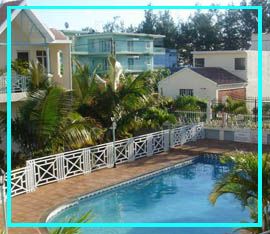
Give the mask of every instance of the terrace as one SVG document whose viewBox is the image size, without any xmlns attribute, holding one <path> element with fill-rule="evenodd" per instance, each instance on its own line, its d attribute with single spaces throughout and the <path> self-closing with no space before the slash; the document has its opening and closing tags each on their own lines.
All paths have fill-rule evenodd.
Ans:
<svg viewBox="0 0 270 234">
<path fill-rule="evenodd" d="M 12 77 L 12 91 L 11 89 L 12 95 L 12 101 L 18 101 L 26 97 L 26 94 L 28 86 L 28 78 L 24 76 L 16 74 L 13 74 Z M 0 103 L 5 103 L 6 101 L 6 94 L 7 82 L 7 78 L 6 74 L 2 74 L 4 75 L 0 75 Z"/>
<path fill-rule="evenodd" d="M 19 196 L 15 196 L 12 200 L 13 204 L 13 222 L 44 222 L 49 214 L 53 210 L 61 205 L 66 204 L 72 201 L 78 196 L 82 196 L 92 191 L 100 190 L 101 189 L 148 173 L 154 171 L 192 159 L 196 155 L 203 154 L 220 154 L 233 151 L 236 149 L 247 151 L 252 151 L 256 152 L 257 148 L 257 144 L 246 144 L 226 141 L 221 145 L 219 141 L 203 139 L 196 142 L 190 142 L 183 146 L 178 146 L 171 149 L 170 152 L 163 152 L 151 157 L 145 157 L 135 161 L 122 164 L 117 166 L 117 168 L 105 168 L 89 174 L 77 176 L 57 183 L 51 183 L 39 188 L 34 192 L 23 194 Z M 46 233 L 46 230 L 28 229 L 10 229 L 9 233 L 13 234 L 22 233 L 27 233 L 31 234 L 40 233 Z M 270 150 L 269 145 L 264 147 L 265 152 Z"/>
</svg>

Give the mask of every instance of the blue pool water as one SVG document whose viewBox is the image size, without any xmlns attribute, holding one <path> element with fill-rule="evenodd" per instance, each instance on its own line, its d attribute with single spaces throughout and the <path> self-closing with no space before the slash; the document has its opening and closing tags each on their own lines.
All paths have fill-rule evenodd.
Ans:
<svg viewBox="0 0 270 234">
<path fill-rule="evenodd" d="M 220 164 L 217 158 L 199 157 L 194 163 L 181 167 L 175 168 L 147 178 L 128 184 L 113 189 L 81 200 L 73 206 L 60 212 L 49 221 L 52 222 L 64 222 L 71 217 L 82 215 L 91 210 L 94 216 L 93 222 L 179 222 L 250 222 L 249 216 L 249 212 L 241 207 L 240 203 L 230 195 L 225 195 L 220 198 L 214 207 L 209 201 L 208 197 L 217 179 L 229 171 L 229 166 Z M 150 229 L 140 228 L 94 229 L 81 229 L 84 234 L 90 233 L 107 234 L 136 234 L 153 233 L 157 234 L 174 233 L 186 234 L 190 233 L 203 234 L 217 234 L 232 233 L 233 229 L 223 228 L 208 229 L 200 228 L 193 229 L 185 228 L 174 228 L 170 229 L 164 228 L 159 229 L 157 228 Z"/>
</svg>

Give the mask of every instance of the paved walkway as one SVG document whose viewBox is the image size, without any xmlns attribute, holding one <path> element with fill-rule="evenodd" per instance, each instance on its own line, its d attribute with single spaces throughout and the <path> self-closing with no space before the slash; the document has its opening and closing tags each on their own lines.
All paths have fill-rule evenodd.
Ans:
<svg viewBox="0 0 270 234">
<path fill-rule="evenodd" d="M 172 165 L 191 158 L 203 152 L 218 153 L 230 152 L 236 149 L 250 151 L 257 151 L 256 145 L 252 144 L 248 144 L 225 142 L 215 141 L 201 140 L 203 141 L 196 142 L 180 147 L 173 149 L 168 153 L 163 153 L 131 162 L 118 165 L 117 168 L 104 169 L 85 175 L 74 177 L 60 182 L 54 183 L 40 187 L 34 192 L 17 196 L 12 199 L 13 208 L 12 212 L 13 216 L 13 222 L 44 222 L 48 214 L 60 205 L 70 202 L 77 197 L 88 193 L 138 176 L 153 171 Z M 10 229 L 9 234 L 29 234 L 44 233 L 44 230 L 30 229 Z M 270 151 L 269 146 L 266 150 L 266 151 Z M 1 213 L 0 214 L 0 220 L 2 220 Z"/>
</svg>

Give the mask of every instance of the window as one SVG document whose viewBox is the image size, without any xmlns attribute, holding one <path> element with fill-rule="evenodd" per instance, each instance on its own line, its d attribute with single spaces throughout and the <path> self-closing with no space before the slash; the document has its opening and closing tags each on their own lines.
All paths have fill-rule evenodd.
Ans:
<svg viewBox="0 0 270 234">
<path fill-rule="evenodd" d="M 109 40 L 103 40 L 99 42 L 100 52 L 109 52 L 111 48 L 111 44 Z"/>
<path fill-rule="evenodd" d="M 179 91 L 179 95 L 182 96 L 193 96 L 194 94 L 193 93 L 193 89 L 180 89 Z"/>
<path fill-rule="evenodd" d="M 27 62 L 28 64 L 29 60 L 29 53 L 27 52 L 17 52 L 17 60 L 21 61 L 22 62 Z"/>
<path fill-rule="evenodd" d="M 152 63 L 151 57 L 148 56 L 146 59 L 146 63 L 147 65 L 151 65 Z"/>
<path fill-rule="evenodd" d="M 146 42 L 146 49 L 150 49 L 151 45 L 150 41 Z"/>
<path fill-rule="evenodd" d="M 133 41 L 129 41 L 127 42 L 128 50 L 129 51 L 133 51 L 134 49 L 134 45 Z"/>
<path fill-rule="evenodd" d="M 203 58 L 195 58 L 195 67 L 204 67 L 205 65 L 205 59 Z"/>
<path fill-rule="evenodd" d="M 132 58 L 128 58 L 128 69 L 131 70 L 134 68 L 134 59 Z"/>
<path fill-rule="evenodd" d="M 64 70 L 63 57 L 63 53 L 62 51 L 58 51 L 57 54 L 57 56 L 58 74 L 61 78 L 63 76 Z"/>
<path fill-rule="evenodd" d="M 235 70 L 245 70 L 246 68 L 246 59 L 244 58 L 235 58 Z"/>
<path fill-rule="evenodd" d="M 89 40 L 89 48 L 90 52 L 95 52 L 95 40 Z"/>
<path fill-rule="evenodd" d="M 38 61 L 41 65 L 43 65 L 44 68 L 47 68 L 47 56 L 46 51 L 41 50 L 37 50 L 39 51 L 36 51 L 36 57 Z"/>
</svg>

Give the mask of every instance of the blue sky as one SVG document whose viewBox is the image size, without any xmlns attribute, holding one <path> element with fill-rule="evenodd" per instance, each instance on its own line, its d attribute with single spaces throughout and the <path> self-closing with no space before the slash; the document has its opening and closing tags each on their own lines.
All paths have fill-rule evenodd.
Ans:
<svg viewBox="0 0 270 234">
<path fill-rule="evenodd" d="M 41 19 L 47 26 L 62 29 L 64 28 L 64 23 L 68 22 L 70 26 L 70 29 L 80 29 L 87 26 L 92 27 L 98 30 L 102 30 L 102 25 L 111 20 L 115 16 L 120 16 L 124 22 L 126 27 L 131 24 L 136 25 L 143 20 L 144 14 L 142 10 L 135 11 L 135 10 L 130 11 L 124 10 L 101 10 L 97 11 L 89 10 L 71 11 L 73 10 L 57 11 L 59 10 L 50 11 L 46 11 L 34 11 Z M 165 0 L 118 0 L 27 0 L 27 5 L 148 5 L 151 1 L 152 5 L 195 5 L 196 3 L 202 5 L 209 5 L 212 3 L 222 5 L 227 5 L 233 3 L 238 6 L 241 0 Z M 181 10 L 171 11 L 175 21 L 188 19 L 186 18 L 195 11 Z"/>
</svg>

